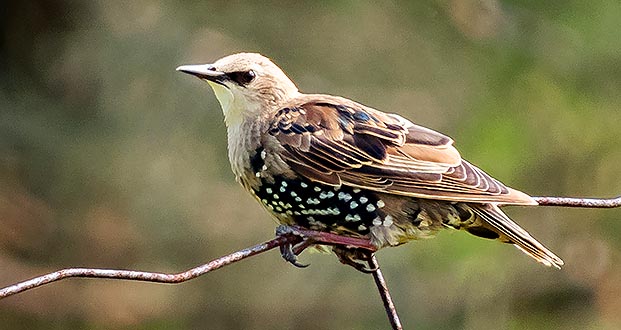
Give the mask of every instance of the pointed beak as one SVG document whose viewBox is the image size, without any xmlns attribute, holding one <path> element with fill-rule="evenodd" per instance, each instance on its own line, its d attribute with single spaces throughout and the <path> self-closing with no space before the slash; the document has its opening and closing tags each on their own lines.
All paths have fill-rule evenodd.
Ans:
<svg viewBox="0 0 621 330">
<path fill-rule="evenodd" d="M 223 72 L 217 71 L 213 65 L 209 64 L 204 64 L 200 65 L 183 65 L 176 68 L 176 71 L 178 71 L 192 75 L 193 75 L 201 79 L 211 81 L 220 84 L 224 86 L 224 81 L 226 78 L 226 74 Z"/>
</svg>

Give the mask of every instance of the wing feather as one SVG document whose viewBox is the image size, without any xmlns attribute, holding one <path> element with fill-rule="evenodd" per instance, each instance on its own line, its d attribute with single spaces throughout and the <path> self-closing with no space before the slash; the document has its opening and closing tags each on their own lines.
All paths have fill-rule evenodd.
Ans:
<svg viewBox="0 0 621 330">
<path fill-rule="evenodd" d="M 507 187 L 470 163 L 462 159 L 449 137 L 424 127 L 416 125 L 396 114 L 386 114 L 345 99 L 323 95 L 307 95 L 278 111 L 271 123 L 269 132 L 283 148 L 282 158 L 297 172 L 311 180 L 333 185 L 345 184 L 378 191 L 423 198 L 468 202 L 514 204 L 537 204 L 532 198 L 521 192 Z"/>
</svg>

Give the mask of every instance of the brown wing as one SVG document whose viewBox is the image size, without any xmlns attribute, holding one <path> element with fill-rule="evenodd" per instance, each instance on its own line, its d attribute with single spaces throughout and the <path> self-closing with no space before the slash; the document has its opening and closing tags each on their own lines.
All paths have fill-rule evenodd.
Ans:
<svg viewBox="0 0 621 330">
<path fill-rule="evenodd" d="M 283 159 L 298 173 L 312 180 L 332 185 L 344 184 L 378 191 L 422 198 L 469 202 L 513 204 L 537 204 L 534 200 L 525 194 L 505 186 L 476 167 L 461 159 L 450 138 L 434 131 L 414 124 L 397 115 L 383 113 L 342 98 L 320 95 L 314 95 L 297 101 L 279 111 L 272 122 L 270 132 L 284 148 Z"/>
</svg>

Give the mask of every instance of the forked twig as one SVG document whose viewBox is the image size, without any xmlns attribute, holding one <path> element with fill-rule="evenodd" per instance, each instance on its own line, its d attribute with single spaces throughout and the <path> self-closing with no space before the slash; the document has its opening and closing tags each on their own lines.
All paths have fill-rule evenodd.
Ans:
<svg viewBox="0 0 621 330">
<path fill-rule="evenodd" d="M 69 268 L 56 271 L 5 287 L 0 290 L 0 299 L 31 289 L 64 279 L 74 277 L 119 279 L 174 284 L 184 282 L 198 277 L 209 272 L 241 260 L 287 244 L 296 244 L 301 242 L 305 239 L 301 236 L 289 235 L 283 235 L 271 240 L 230 254 L 213 260 L 207 263 L 180 273 L 162 273 L 127 270 L 99 269 L 95 268 Z M 607 199 L 559 197 L 533 197 L 541 206 L 556 206 L 594 208 L 615 208 L 621 206 L 621 196 L 615 198 Z M 374 269 L 373 276 L 382 299 L 393 330 L 401 330 L 402 326 L 391 298 L 389 291 L 374 254 L 373 253 L 368 261 L 370 269 Z M 303 236 L 309 237 L 319 243 L 323 242 L 333 245 L 356 246 L 373 252 L 372 246 L 364 246 L 365 240 L 338 237 L 338 235 L 308 230 L 300 230 Z"/>
<path fill-rule="evenodd" d="M 179 273 L 163 273 L 128 270 L 123 270 L 88 268 L 66 268 L 5 287 L 0 290 L 0 299 L 54 282 L 73 277 L 86 278 L 97 278 L 131 280 L 173 284 L 182 283 L 246 258 L 256 255 L 287 244 L 296 244 L 302 241 L 304 237 L 310 237 L 315 241 L 319 240 L 326 243 L 333 244 L 332 240 L 339 239 L 338 235 L 297 228 L 302 236 L 288 235 L 278 236 L 274 239 L 230 254 L 213 260 L 207 263 Z M 393 330 L 403 330 L 386 283 L 375 256 L 370 249 L 371 247 L 364 244 L 369 241 L 352 238 L 345 238 L 342 242 L 346 244 L 355 244 L 358 248 L 369 249 L 370 255 L 368 262 L 370 269 L 375 269 L 372 273 Z"/>
</svg>

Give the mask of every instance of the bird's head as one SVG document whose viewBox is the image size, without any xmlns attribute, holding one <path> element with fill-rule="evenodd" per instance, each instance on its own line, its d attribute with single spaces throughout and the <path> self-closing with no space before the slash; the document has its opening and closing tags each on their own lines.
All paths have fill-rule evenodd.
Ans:
<svg viewBox="0 0 621 330">
<path fill-rule="evenodd" d="M 267 58 L 259 54 L 253 53 L 240 53 L 224 57 L 211 64 L 189 65 L 179 66 L 176 70 L 193 75 L 207 82 L 212 88 L 222 108 L 227 126 L 238 124 L 250 116 L 255 116 L 262 111 L 267 111 L 274 109 L 282 103 L 299 95 L 298 89 L 292 81 L 286 76 L 282 70 Z"/>
</svg>

